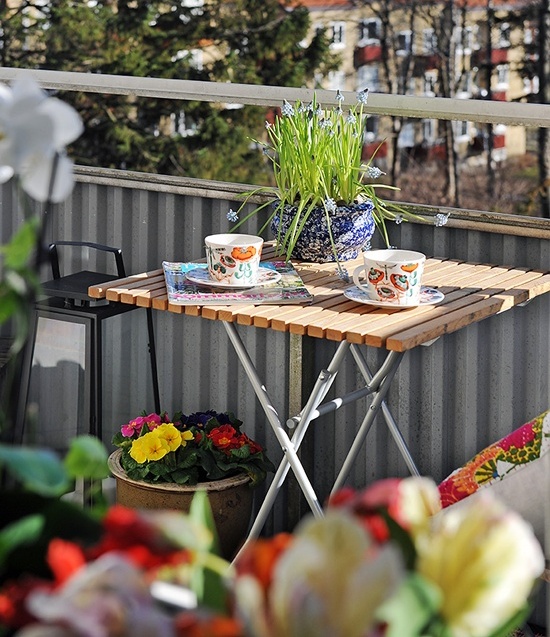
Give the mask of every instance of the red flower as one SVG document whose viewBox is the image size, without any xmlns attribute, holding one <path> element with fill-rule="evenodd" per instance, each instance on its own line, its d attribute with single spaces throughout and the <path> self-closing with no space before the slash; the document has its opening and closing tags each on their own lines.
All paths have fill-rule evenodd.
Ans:
<svg viewBox="0 0 550 637">
<path fill-rule="evenodd" d="M 0 591 L 0 626 L 14 628 L 20 628 L 36 620 L 27 610 L 25 604 L 28 595 L 33 591 L 39 589 L 45 591 L 51 590 L 54 587 L 52 583 L 30 576 L 24 576 L 15 581 L 6 582 Z"/>
<path fill-rule="evenodd" d="M 50 541 L 47 552 L 47 562 L 55 578 L 57 585 L 62 585 L 86 564 L 85 556 L 81 547 L 74 543 L 59 538 L 55 538 Z"/>
<path fill-rule="evenodd" d="M 212 440 L 213 444 L 218 448 L 223 449 L 237 448 L 238 446 L 236 443 L 238 439 L 236 436 L 237 432 L 231 425 L 223 425 L 214 429 L 208 434 L 208 438 Z"/>
<path fill-rule="evenodd" d="M 198 614 L 189 612 L 185 612 L 177 616 L 174 621 L 174 626 L 177 637 L 244 637 L 244 631 L 239 621 L 231 617 L 213 616 L 202 616 Z"/>
<path fill-rule="evenodd" d="M 103 521 L 105 532 L 103 537 L 99 543 L 87 551 L 87 559 L 94 559 L 108 552 L 115 551 L 123 554 L 135 565 L 146 570 L 154 569 L 166 564 L 181 564 L 189 561 L 189 552 L 185 550 L 175 549 L 164 540 L 159 531 L 135 510 L 118 505 L 115 505 L 109 509 Z"/>
<path fill-rule="evenodd" d="M 289 546 L 294 537 L 289 533 L 280 533 L 269 539 L 260 538 L 254 541 L 243 553 L 235 564 L 238 575 L 252 575 L 258 580 L 265 592 L 269 589 L 272 581 L 274 568 L 281 555 Z"/>
<path fill-rule="evenodd" d="M 390 535 L 386 520 L 381 513 L 385 511 L 392 519 L 405 528 L 409 525 L 402 515 L 402 497 L 399 487 L 401 479 L 393 478 L 379 481 L 359 493 L 355 493 L 347 489 L 337 493 L 329 499 L 329 505 L 348 509 L 360 519 L 371 536 L 377 541 L 382 543 L 388 540 Z"/>
</svg>

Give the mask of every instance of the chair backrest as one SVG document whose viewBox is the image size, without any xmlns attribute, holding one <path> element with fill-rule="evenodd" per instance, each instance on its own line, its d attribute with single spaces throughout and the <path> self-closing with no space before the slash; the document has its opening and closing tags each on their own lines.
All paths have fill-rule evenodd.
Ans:
<svg viewBox="0 0 550 637">
<path fill-rule="evenodd" d="M 122 249 L 89 242 L 67 241 L 60 241 L 50 244 L 48 250 L 54 279 L 58 279 L 61 278 L 60 271 L 58 250 L 58 246 L 69 246 L 93 249 L 99 251 L 112 253 L 115 259 L 118 278 L 126 277 L 125 267 L 123 262 Z"/>
<path fill-rule="evenodd" d="M 43 292 L 48 296 L 64 298 L 68 300 L 78 300 L 82 302 L 89 302 L 88 289 L 91 285 L 95 285 L 112 280 L 125 277 L 126 273 L 121 249 L 89 242 L 71 241 L 59 241 L 50 244 L 48 249 L 53 279 L 42 283 Z M 83 270 L 62 276 L 58 247 L 82 248 L 84 251 L 89 249 L 112 254 L 115 262 L 116 274 L 87 270 Z"/>
</svg>

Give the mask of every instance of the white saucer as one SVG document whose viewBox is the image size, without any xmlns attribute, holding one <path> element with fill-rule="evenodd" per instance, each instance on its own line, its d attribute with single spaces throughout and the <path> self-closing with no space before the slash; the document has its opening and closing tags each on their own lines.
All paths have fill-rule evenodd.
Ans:
<svg viewBox="0 0 550 637">
<path fill-rule="evenodd" d="M 410 305 L 398 305 L 394 303 L 386 301 L 369 299 L 367 293 L 356 286 L 352 286 L 344 291 L 344 295 L 351 300 L 361 303 L 369 304 L 374 306 L 398 309 L 402 309 L 418 307 L 416 304 Z M 444 299 L 444 294 L 438 290 L 430 287 L 422 286 L 421 288 L 420 301 L 419 306 L 431 305 L 438 303 Z"/>
<path fill-rule="evenodd" d="M 232 289 L 244 289 L 262 286 L 279 281 L 282 275 L 274 269 L 260 266 L 257 282 L 253 284 L 236 285 L 225 282 L 221 282 L 215 281 L 211 278 L 207 268 L 196 268 L 185 273 L 187 279 L 193 283 L 206 286 L 219 288 Z"/>
</svg>

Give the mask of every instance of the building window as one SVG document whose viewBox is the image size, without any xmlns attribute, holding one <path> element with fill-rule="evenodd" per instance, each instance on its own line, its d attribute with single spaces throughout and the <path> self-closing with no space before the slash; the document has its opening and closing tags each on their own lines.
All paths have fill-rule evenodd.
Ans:
<svg viewBox="0 0 550 637">
<path fill-rule="evenodd" d="M 455 121 L 453 123 L 455 138 L 463 138 L 469 136 L 469 121 Z"/>
<path fill-rule="evenodd" d="M 432 119 L 423 119 L 422 122 L 422 128 L 423 140 L 429 144 L 433 144 L 436 139 L 436 133 L 437 129 L 436 120 Z"/>
<path fill-rule="evenodd" d="M 365 45 L 378 43 L 380 39 L 381 27 L 381 23 L 379 19 L 374 18 L 372 19 L 364 19 L 359 22 L 359 46 L 365 46 Z"/>
<path fill-rule="evenodd" d="M 458 27 L 455 32 L 457 47 L 457 51 L 467 54 L 471 53 L 472 50 L 479 48 L 478 37 L 478 26 L 467 26 L 465 27 Z"/>
<path fill-rule="evenodd" d="M 428 96 L 435 96 L 435 90 L 437 78 L 437 74 L 435 71 L 431 71 L 424 74 L 423 83 L 423 93 Z"/>
<path fill-rule="evenodd" d="M 509 83 L 509 64 L 502 64 L 496 66 L 497 82 L 498 86 L 502 88 L 508 87 Z"/>
<path fill-rule="evenodd" d="M 509 47 L 510 45 L 510 35 L 511 29 L 510 24 L 506 23 L 502 23 L 499 27 L 499 33 L 498 46 L 502 48 Z"/>
<path fill-rule="evenodd" d="M 356 91 L 361 91 L 368 88 L 371 92 L 380 92 L 379 71 L 379 66 L 376 64 L 367 64 L 361 66 L 357 69 L 356 76 L 357 85 L 356 86 Z"/>
<path fill-rule="evenodd" d="M 396 37 L 396 44 L 397 54 L 403 55 L 410 54 L 411 50 L 412 33 L 408 30 L 399 32 Z"/>
<path fill-rule="evenodd" d="M 336 91 L 345 89 L 345 84 L 346 76 L 345 72 L 341 71 L 331 71 L 328 75 L 328 90 Z"/>
<path fill-rule="evenodd" d="M 422 52 L 425 54 L 434 54 L 437 50 L 437 39 L 435 33 L 433 29 L 424 29 L 422 32 Z"/>
<path fill-rule="evenodd" d="M 411 148 L 414 146 L 415 136 L 415 130 L 414 123 L 410 121 L 404 123 L 398 137 L 398 148 Z"/>
<path fill-rule="evenodd" d="M 333 22 L 330 24 L 331 42 L 331 47 L 336 48 L 341 48 L 345 47 L 345 22 L 337 21 L 339 22 Z"/>
<path fill-rule="evenodd" d="M 378 136 L 379 122 L 379 118 L 374 116 L 369 116 L 365 119 L 364 142 L 367 143 L 372 142 L 376 140 Z"/>
</svg>

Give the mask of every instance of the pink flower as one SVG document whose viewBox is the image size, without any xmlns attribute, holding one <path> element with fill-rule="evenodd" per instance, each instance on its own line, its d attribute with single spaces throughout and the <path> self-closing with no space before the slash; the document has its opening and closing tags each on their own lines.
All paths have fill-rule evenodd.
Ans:
<svg viewBox="0 0 550 637">
<path fill-rule="evenodd" d="M 121 431 L 122 435 L 126 437 L 132 437 L 135 435 L 139 436 L 144 426 L 147 426 L 150 431 L 151 431 L 160 425 L 164 421 L 157 413 L 152 413 L 146 416 L 141 416 L 132 420 L 127 424 L 122 426 Z"/>
</svg>

